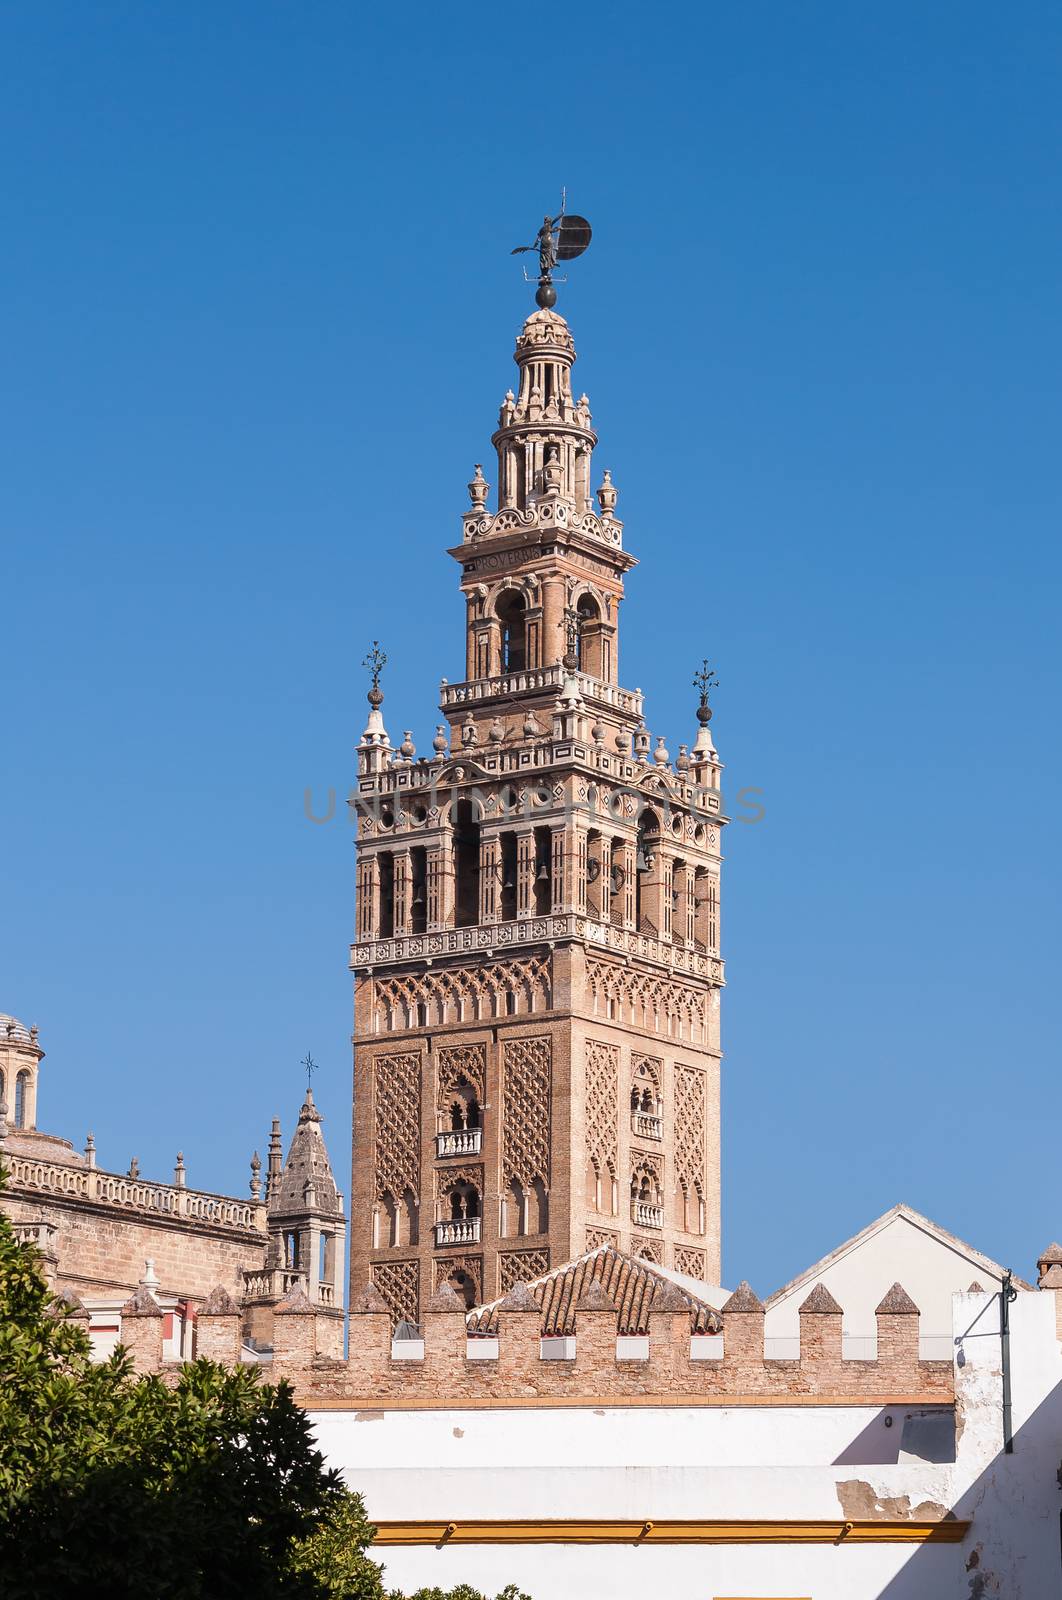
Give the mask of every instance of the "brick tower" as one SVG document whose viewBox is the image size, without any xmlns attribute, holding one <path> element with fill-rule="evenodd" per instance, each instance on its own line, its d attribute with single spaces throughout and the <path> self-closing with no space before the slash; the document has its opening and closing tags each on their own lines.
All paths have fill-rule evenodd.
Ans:
<svg viewBox="0 0 1062 1600">
<path fill-rule="evenodd" d="M 515 343 L 520 391 L 506 394 L 492 441 L 497 453 L 498 507 L 477 464 L 456 558 L 466 605 L 466 681 L 442 683 L 440 723 L 429 759 L 417 756 L 409 735 L 393 749 L 384 725 L 376 647 L 368 724 L 358 749 L 355 1028 L 351 1283 L 356 1295 L 371 1277 L 396 1317 L 411 1319 L 444 1281 L 476 1304 L 603 1241 L 714 1283 L 719 1283 L 719 885 L 722 800 L 704 681 L 696 742 L 672 757 L 645 729 L 641 694 L 618 686 L 618 617 L 629 556 L 608 471 L 591 503 L 591 459 L 597 441 L 586 395 L 572 396 L 573 339 L 564 318 L 547 308 L 530 315 Z"/>
</svg>

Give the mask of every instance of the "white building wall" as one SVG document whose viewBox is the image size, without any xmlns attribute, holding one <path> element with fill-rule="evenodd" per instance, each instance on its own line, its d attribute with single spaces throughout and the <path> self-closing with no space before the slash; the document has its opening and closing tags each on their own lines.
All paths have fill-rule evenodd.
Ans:
<svg viewBox="0 0 1062 1600">
<path fill-rule="evenodd" d="M 875 1309 L 894 1282 L 900 1282 L 919 1308 L 923 1355 L 929 1359 L 950 1359 L 953 1295 L 967 1292 L 972 1281 L 978 1281 L 987 1292 L 998 1289 L 1000 1278 L 983 1259 L 970 1258 L 958 1242 L 951 1244 L 900 1213 L 867 1237 L 855 1240 L 834 1259 L 766 1307 L 765 1338 L 795 1341 L 799 1333 L 798 1307 L 821 1281 L 844 1310 L 843 1329 L 848 1339 L 863 1341 L 863 1349 L 851 1345 L 849 1355 L 872 1355 L 876 1331 Z M 789 1352 L 777 1345 L 768 1351 L 780 1357 Z"/>
<path fill-rule="evenodd" d="M 324 1454 L 365 1497 L 370 1517 L 383 1521 L 517 1519 L 928 1520 L 947 1509 L 974 1524 L 963 1545 L 753 1543 L 725 1545 L 527 1544 L 395 1547 L 379 1550 L 390 1582 L 406 1588 L 468 1581 L 490 1594 L 513 1581 L 540 1600 L 645 1600 L 645 1594 L 825 1600 L 962 1600 L 998 1594 L 1009 1600 L 1042 1600 L 1062 1590 L 1056 1472 L 1062 1453 L 1062 1377 L 1053 1294 L 1024 1294 L 1012 1305 L 1015 1453 L 1001 1455 L 1000 1362 L 997 1300 L 987 1295 L 957 1298 L 954 1328 L 962 1336 L 957 1377 L 961 1426 L 957 1450 L 941 1448 L 940 1408 L 869 1407 L 475 1408 L 432 1411 L 322 1411 L 311 1415 Z"/>
</svg>

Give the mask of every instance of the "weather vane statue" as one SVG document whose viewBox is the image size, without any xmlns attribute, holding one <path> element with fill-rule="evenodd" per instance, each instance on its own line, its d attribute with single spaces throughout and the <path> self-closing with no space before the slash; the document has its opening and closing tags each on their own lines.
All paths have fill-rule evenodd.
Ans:
<svg viewBox="0 0 1062 1600">
<path fill-rule="evenodd" d="M 574 259 L 585 251 L 591 240 L 591 225 L 584 217 L 566 213 L 566 191 L 562 191 L 562 207 L 556 217 L 545 216 L 533 244 L 517 247 L 510 253 L 517 254 L 536 252 L 539 258 L 539 273 L 535 298 L 540 308 L 547 309 L 555 305 L 557 296 L 552 274 L 558 262 Z M 525 280 L 533 281 L 528 277 L 525 268 Z"/>
<path fill-rule="evenodd" d="M 307 1091 L 310 1092 L 312 1085 L 312 1074 L 318 1070 L 317 1064 L 313 1059 L 311 1054 L 308 1051 L 306 1056 L 300 1064 L 306 1072 L 307 1084 Z"/>
</svg>

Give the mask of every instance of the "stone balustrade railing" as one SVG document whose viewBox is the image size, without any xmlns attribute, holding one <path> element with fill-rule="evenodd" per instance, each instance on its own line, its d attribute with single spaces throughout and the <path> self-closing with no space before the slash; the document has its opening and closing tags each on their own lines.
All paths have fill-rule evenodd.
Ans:
<svg viewBox="0 0 1062 1600">
<path fill-rule="evenodd" d="M 60 1198 L 67 1197 L 152 1219 L 171 1219 L 201 1223 L 218 1229 L 265 1234 L 266 1225 L 265 1205 L 171 1185 L 150 1182 L 89 1167 L 72 1166 L 4 1152 L 9 1189 Z"/>
<path fill-rule="evenodd" d="M 436 1134 L 436 1158 L 459 1156 L 478 1155 L 481 1149 L 482 1131 L 481 1127 L 461 1130 L 447 1130 Z"/>
<path fill-rule="evenodd" d="M 631 1210 L 632 1220 L 636 1226 L 654 1229 L 662 1229 L 664 1222 L 663 1207 L 641 1201 L 632 1201 Z"/>
<path fill-rule="evenodd" d="M 570 674 L 560 663 L 542 668 L 530 668 L 458 683 L 444 683 L 441 687 L 440 705 L 444 711 L 498 697 L 507 698 L 521 692 L 541 690 L 560 690 Z M 643 697 L 640 691 L 632 691 L 581 672 L 576 672 L 574 676 L 584 699 L 636 717 L 642 716 Z"/>
<path fill-rule="evenodd" d="M 657 1140 L 662 1140 L 662 1117 L 651 1113 L 636 1112 L 631 1115 L 632 1130 L 637 1136 Z"/>
<path fill-rule="evenodd" d="M 477 1217 L 439 1221 L 435 1225 L 435 1242 L 437 1246 L 479 1243 L 481 1219 Z"/>
<path fill-rule="evenodd" d="M 509 922 L 486 923 L 353 943 L 350 964 L 355 970 L 440 957 L 503 949 L 536 943 L 578 939 L 593 947 L 628 954 L 677 974 L 685 974 L 719 984 L 723 977 L 723 961 L 689 946 L 675 945 L 652 935 L 576 913 L 568 912 L 522 918 Z"/>
</svg>

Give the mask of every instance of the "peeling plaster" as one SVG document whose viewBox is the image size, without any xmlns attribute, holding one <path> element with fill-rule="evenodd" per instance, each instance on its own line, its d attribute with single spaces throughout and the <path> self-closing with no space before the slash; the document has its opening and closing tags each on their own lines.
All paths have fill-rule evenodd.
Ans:
<svg viewBox="0 0 1062 1600">
<path fill-rule="evenodd" d="M 882 1496 L 865 1480 L 844 1480 L 836 1484 L 838 1498 L 844 1519 L 858 1521 L 943 1521 L 950 1515 L 947 1508 L 938 1502 L 925 1500 L 912 1507 L 910 1495 Z"/>
</svg>

